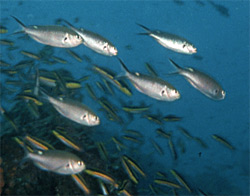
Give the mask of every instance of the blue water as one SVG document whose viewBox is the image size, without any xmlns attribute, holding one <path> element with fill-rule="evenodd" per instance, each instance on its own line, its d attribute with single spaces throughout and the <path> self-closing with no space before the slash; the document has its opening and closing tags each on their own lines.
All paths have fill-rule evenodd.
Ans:
<svg viewBox="0 0 250 196">
<path fill-rule="evenodd" d="M 57 18 L 62 18 L 72 23 L 77 27 L 82 27 L 100 34 L 110 40 L 118 49 L 118 55 L 125 63 L 130 70 L 148 74 L 144 64 L 148 61 L 160 76 L 175 86 L 181 92 L 181 99 L 174 102 L 160 102 L 140 93 L 130 84 L 134 96 L 129 98 L 118 91 L 114 91 L 117 95 L 106 97 L 121 110 L 121 100 L 136 105 L 143 102 L 147 105 L 151 105 L 150 114 L 163 115 L 172 114 L 183 117 L 182 121 L 173 123 L 165 122 L 162 127 L 136 114 L 130 123 L 125 117 L 126 127 L 141 132 L 144 136 L 144 144 L 135 152 L 123 152 L 134 158 L 151 178 L 144 179 L 140 178 L 138 187 L 147 187 L 149 183 L 153 184 L 154 175 L 158 170 L 167 173 L 171 180 L 175 181 L 168 170 L 175 169 L 181 175 L 193 190 L 199 189 L 214 195 L 249 195 L 249 67 L 249 1 L 213 1 L 216 3 L 227 7 L 229 11 L 229 16 L 223 15 L 219 12 L 207 1 L 185 1 L 181 4 L 174 1 L 39 1 L 1 1 L 1 23 L 8 28 L 9 33 L 1 35 L 1 39 L 12 39 L 20 49 L 37 53 L 45 46 L 31 39 L 26 40 L 17 39 L 19 35 L 9 35 L 21 28 L 9 15 L 14 15 L 27 25 L 54 25 Z M 222 85 L 226 92 L 226 98 L 221 101 L 214 101 L 206 97 L 196 90 L 182 76 L 166 76 L 176 69 L 169 63 L 168 58 L 172 59 L 181 66 L 193 67 L 205 72 L 213 77 Z M 186 55 L 173 52 L 163 47 L 150 37 L 136 34 L 145 31 L 138 26 L 136 22 L 153 29 L 158 29 L 176 34 L 186 38 L 192 42 L 197 48 L 200 59 L 194 58 L 195 55 Z M 95 76 L 87 69 L 92 66 L 86 62 L 80 63 L 67 54 L 64 48 L 54 48 L 54 55 L 68 60 L 69 64 L 40 65 L 41 68 L 52 70 L 62 68 L 69 70 L 76 79 L 89 74 L 93 75 L 88 83 L 94 84 L 95 81 L 101 81 L 99 76 Z M 118 74 L 122 71 L 117 58 L 103 56 L 92 51 L 81 44 L 72 50 L 80 55 L 86 55 L 90 57 L 93 63 L 103 67 L 107 67 Z M 113 136 L 120 137 L 124 127 L 109 120 L 100 112 L 102 123 L 95 131 L 97 140 L 108 140 Z M 166 140 L 157 136 L 155 129 L 160 127 L 173 133 L 173 140 L 178 156 L 177 160 L 173 160 Z M 16 65 L 23 57 L 19 52 L 13 51 L 7 52 L 6 47 L 1 45 L 1 59 Z M 208 149 L 203 149 L 195 142 L 186 138 L 177 130 L 177 126 L 181 126 L 187 129 L 192 136 L 199 137 L 208 145 Z M 213 134 L 220 135 L 232 144 L 237 150 L 232 151 L 214 140 L 211 136 Z M 97 112 L 101 107 L 89 97 L 85 88 L 82 88 L 82 92 L 85 96 L 83 101 Z M 151 145 L 151 139 L 157 142 L 163 149 L 165 153 L 162 157 Z M 181 154 L 177 143 L 180 138 L 184 141 L 187 153 Z M 188 194 L 188 192 L 180 191 L 180 195 Z M 127 44 L 131 46 L 131 50 L 126 49 Z M 123 142 L 127 145 L 134 145 L 130 142 Z M 9 59 L 9 54 L 13 55 L 13 59 Z M 76 18 L 80 20 L 76 23 L 74 22 Z"/>
</svg>

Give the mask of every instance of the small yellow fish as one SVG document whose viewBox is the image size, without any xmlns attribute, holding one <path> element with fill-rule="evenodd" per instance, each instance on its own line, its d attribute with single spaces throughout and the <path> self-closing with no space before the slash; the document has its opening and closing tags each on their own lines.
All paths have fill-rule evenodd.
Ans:
<svg viewBox="0 0 250 196">
<path fill-rule="evenodd" d="M 193 139 L 193 136 L 190 135 L 187 130 L 179 126 L 178 125 L 178 129 L 182 132 L 181 133 L 184 135 L 189 139 Z"/>
<path fill-rule="evenodd" d="M 27 94 L 20 94 L 16 97 L 19 98 L 21 98 L 26 100 L 30 100 L 34 102 L 36 105 L 41 106 L 44 104 L 40 101 L 34 96 L 30 94 L 31 95 Z"/>
<path fill-rule="evenodd" d="M 117 189 L 119 185 L 115 182 L 115 180 L 103 172 L 96 171 L 88 169 L 87 169 L 83 171 L 85 171 L 85 173 L 86 173 L 105 182 L 106 183 L 113 185 L 116 189 Z"/>
<path fill-rule="evenodd" d="M 147 119 L 156 123 L 160 125 L 162 125 L 161 118 L 160 120 L 157 116 L 153 115 L 144 115 L 143 117 L 147 118 Z"/>
<path fill-rule="evenodd" d="M 133 136 L 123 135 L 122 138 L 133 142 L 138 144 L 142 144 L 142 141 L 141 141 L 134 137 Z"/>
<path fill-rule="evenodd" d="M 146 177 L 146 175 L 141 168 L 135 161 L 128 157 L 129 156 L 124 155 L 123 157 L 130 165 L 133 169 L 139 173 L 144 177 Z"/>
<path fill-rule="evenodd" d="M 136 184 L 138 184 L 138 181 L 134 174 L 126 162 L 127 161 L 123 158 L 125 157 L 121 157 L 121 161 L 124 168 L 125 168 L 126 172 L 131 180 Z"/>
<path fill-rule="evenodd" d="M 157 179 L 153 181 L 157 184 L 158 184 L 167 186 L 171 188 L 176 188 L 180 189 L 181 187 L 179 185 L 169 181 Z"/>
<path fill-rule="evenodd" d="M 88 92 L 92 99 L 94 99 L 96 101 L 98 99 L 91 86 L 87 83 L 86 82 L 85 86 Z"/>
<path fill-rule="evenodd" d="M 157 151 L 159 154 L 164 155 L 164 153 L 161 147 L 153 140 L 151 140 L 152 143 L 154 147 Z"/>
<path fill-rule="evenodd" d="M 7 67 L 11 66 L 11 64 L 4 62 L 6 61 L 0 60 L 0 66 L 3 67 Z"/>
<path fill-rule="evenodd" d="M 0 112 L 6 119 L 11 125 L 14 129 L 17 133 L 18 132 L 18 128 L 14 121 L 15 120 L 12 120 L 8 113 L 6 111 L 1 105 L 0 107 Z"/>
<path fill-rule="evenodd" d="M 22 54 L 31 58 L 38 60 L 40 60 L 40 57 L 37 55 L 31 52 L 25 51 L 21 51 L 21 55 Z"/>
<path fill-rule="evenodd" d="M 71 89 L 76 89 L 81 88 L 81 84 L 79 82 L 73 81 L 66 81 L 66 85 L 65 83 L 66 88 Z"/>
<path fill-rule="evenodd" d="M 141 113 L 146 111 L 150 109 L 149 108 L 148 106 L 143 107 L 141 106 L 123 106 L 122 109 L 127 112 L 130 113 Z"/>
<path fill-rule="evenodd" d="M 213 134 L 215 135 L 212 135 L 212 138 L 219 142 L 228 148 L 232 150 L 235 150 L 235 148 L 227 141 L 221 137 L 217 135 Z"/>
<path fill-rule="evenodd" d="M 172 141 L 170 137 L 168 140 L 168 143 L 171 151 L 171 153 L 175 161 L 177 159 L 177 155 Z"/>
<path fill-rule="evenodd" d="M 27 140 L 30 144 L 36 148 L 43 150 L 54 150 L 55 148 L 53 146 L 42 140 L 33 136 L 26 135 L 24 139 Z"/>
<path fill-rule="evenodd" d="M 165 138 L 169 139 L 171 137 L 171 133 L 167 133 L 160 128 L 158 128 L 157 130 L 156 128 L 156 133 L 164 137 Z"/>
<path fill-rule="evenodd" d="M 61 58 L 54 56 L 50 57 L 57 62 L 63 64 L 67 64 L 68 63 L 67 60 L 65 60 Z"/>
<path fill-rule="evenodd" d="M 83 190 L 86 195 L 89 195 L 90 193 L 90 191 L 86 184 L 85 180 L 83 178 L 80 174 L 75 174 L 71 175 L 71 176 L 80 189 Z"/>
<path fill-rule="evenodd" d="M 77 54 L 73 51 L 69 49 L 65 50 L 74 58 L 78 61 L 81 62 L 82 62 L 82 60 L 78 54 Z"/>
<path fill-rule="evenodd" d="M 30 152 L 34 152 L 34 150 L 28 145 L 23 141 L 25 140 L 23 140 L 19 137 L 15 137 L 13 138 L 14 140 L 15 141 L 23 148 L 27 149 L 29 153 Z"/>
<path fill-rule="evenodd" d="M 191 191 L 191 190 L 188 186 L 186 182 L 180 177 L 181 176 L 177 174 L 176 171 L 172 170 L 169 171 L 172 173 L 172 174 L 180 184 L 184 186 L 190 193 Z"/>
<path fill-rule="evenodd" d="M 103 142 L 98 142 L 96 143 L 98 148 L 98 149 L 101 156 L 104 160 L 108 160 L 108 155 L 107 151 Z"/>
<path fill-rule="evenodd" d="M 78 151 L 82 151 L 82 148 L 75 144 L 75 142 L 68 136 L 62 132 L 58 130 L 57 131 L 53 130 L 52 131 L 52 132 L 61 142 L 70 147 Z"/>
<path fill-rule="evenodd" d="M 8 29 L 6 27 L 2 26 L 0 26 L 0 34 L 4 34 L 8 32 Z"/>
<path fill-rule="evenodd" d="M 164 121 L 171 122 L 179 121 L 183 118 L 173 115 L 169 114 L 171 115 L 168 115 L 164 117 L 163 118 Z"/>
<path fill-rule="evenodd" d="M 115 143 L 118 150 L 121 151 L 121 148 L 127 149 L 128 148 L 117 139 L 117 138 L 113 136 L 112 139 L 113 142 Z"/>
<path fill-rule="evenodd" d="M 0 42 L 1 46 L 2 45 L 14 46 L 14 42 L 10 40 L 5 39 L 1 39 Z"/>
<path fill-rule="evenodd" d="M 82 82 L 88 80 L 90 76 L 89 75 L 85 75 L 87 76 L 84 76 L 79 79 L 78 78 L 78 82 Z"/>
</svg>

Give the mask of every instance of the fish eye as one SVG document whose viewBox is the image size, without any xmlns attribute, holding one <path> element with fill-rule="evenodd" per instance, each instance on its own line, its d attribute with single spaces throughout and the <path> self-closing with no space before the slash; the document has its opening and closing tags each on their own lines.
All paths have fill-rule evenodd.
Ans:
<svg viewBox="0 0 250 196">
<path fill-rule="evenodd" d="M 66 42 L 68 38 L 66 35 L 64 38 L 64 42 Z"/>
<path fill-rule="evenodd" d="M 104 46 L 103 45 L 103 50 L 107 50 L 108 45 L 107 44 L 106 42 Z"/>
<path fill-rule="evenodd" d="M 84 164 L 83 163 L 82 161 L 78 161 L 78 165 L 80 166 Z"/>
<path fill-rule="evenodd" d="M 88 116 L 85 114 L 81 116 L 82 121 L 83 120 Z"/>
<path fill-rule="evenodd" d="M 76 37 L 77 39 L 81 39 L 81 38 L 77 33 Z"/>
<path fill-rule="evenodd" d="M 183 47 L 184 49 L 186 46 L 186 44 L 184 44 Z"/>
</svg>

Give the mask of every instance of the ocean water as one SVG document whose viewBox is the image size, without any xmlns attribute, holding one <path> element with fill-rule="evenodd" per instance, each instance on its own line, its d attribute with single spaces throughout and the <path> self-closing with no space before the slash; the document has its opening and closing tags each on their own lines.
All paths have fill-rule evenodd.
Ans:
<svg viewBox="0 0 250 196">
<path fill-rule="evenodd" d="M 148 73 L 144 63 L 148 62 L 161 78 L 175 86 L 181 94 L 181 98 L 173 102 L 164 102 L 153 99 L 139 92 L 128 82 L 129 87 L 134 95 L 128 97 L 114 87 L 114 95 L 106 94 L 100 91 L 95 85 L 96 80 L 102 82 L 101 78 L 98 74 L 91 71 L 92 63 L 113 71 L 118 75 L 122 73 L 122 69 L 116 57 L 109 57 L 98 54 L 83 45 L 71 49 L 83 59 L 87 56 L 91 59 L 91 64 L 85 60 L 79 62 L 67 53 L 65 48 L 52 48 L 54 55 L 67 60 L 67 64 L 56 64 L 50 65 L 37 61 L 39 69 L 54 70 L 61 68 L 68 70 L 77 80 L 85 75 L 91 75 L 90 79 L 82 83 L 83 102 L 97 112 L 101 120 L 101 124 L 93 129 L 92 140 L 104 142 L 110 153 L 116 151 L 114 144 L 109 142 L 113 136 L 120 139 L 127 148 L 118 153 L 117 159 L 124 154 L 136 160 L 146 174 L 146 178 L 139 177 L 139 182 L 136 186 L 135 195 L 160 195 L 164 192 L 169 195 L 173 195 L 172 189 L 154 183 L 154 179 L 159 179 L 156 174 L 158 171 L 166 173 L 167 180 L 178 183 L 169 170 L 173 169 L 178 172 L 192 190 L 191 194 L 183 187 L 175 191 L 180 195 L 197 195 L 199 189 L 212 195 L 249 195 L 249 82 L 249 1 L 206 1 L 202 0 L 182 1 L 178 0 L 148 1 L 80 1 L 69 0 L 59 1 L 1 1 L 1 25 L 8 29 L 7 34 L 1 34 L 1 39 L 12 40 L 18 48 L 14 50 L 8 50 L 8 46 L 1 45 L 0 59 L 14 65 L 23 60 L 30 59 L 20 54 L 22 50 L 38 53 L 46 46 L 31 39 L 24 39 L 22 34 L 10 35 L 22 28 L 11 16 L 19 18 L 25 25 L 54 25 L 58 19 L 65 19 L 78 28 L 84 28 L 97 33 L 111 41 L 118 48 L 118 55 L 132 72 Z M 203 95 L 189 84 L 182 76 L 174 75 L 167 75 L 177 70 L 169 62 L 169 57 L 182 67 L 192 67 L 208 74 L 218 81 L 226 92 L 225 100 L 215 101 Z M 139 23 L 151 29 L 157 29 L 175 34 L 184 37 L 192 42 L 197 48 L 197 54 L 189 55 L 174 52 L 163 47 L 152 38 L 148 36 L 138 34 L 146 32 L 135 23 Z M 141 114 L 134 114 L 130 119 L 122 109 L 123 104 L 130 105 L 137 105 L 144 104 L 151 107 L 146 114 L 156 115 L 158 119 L 170 114 L 183 118 L 177 122 L 164 122 L 160 125 L 147 119 Z M 85 83 L 91 84 L 98 97 L 104 97 L 117 107 L 118 113 L 125 122 L 121 124 L 108 120 L 107 115 L 100 110 L 101 106 L 90 97 L 85 87 Z M 124 129 L 133 129 L 143 134 L 143 143 L 139 144 L 123 139 Z M 173 159 L 167 140 L 156 133 L 156 128 L 161 128 L 165 131 L 173 133 L 171 137 L 177 154 L 177 160 Z M 1 101 L 2 106 L 8 111 L 15 105 L 15 94 L 6 97 L 3 90 Z M 202 139 L 206 144 L 206 149 L 193 140 L 188 138 L 179 131 L 178 127 L 183 127 L 194 137 Z M 219 135 L 231 144 L 236 149 L 232 150 L 212 138 L 213 134 Z M 7 79 L 18 79 L 17 75 L 11 76 L 1 73 L 1 86 L 5 87 Z M 159 154 L 152 144 L 153 139 L 164 151 L 163 155 Z M 154 192 L 149 188 L 150 184 L 162 190 Z M 2 157 L 9 152 L 1 151 Z M 1 129 L 2 135 L 7 130 Z M 9 185 L 6 179 L 5 187 Z M 1 70 L 7 69 L 1 66 Z M 47 173 L 36 168 L 40 172 Z M 111 162 L 106 164 L 115 164 Z"/>
</svg>

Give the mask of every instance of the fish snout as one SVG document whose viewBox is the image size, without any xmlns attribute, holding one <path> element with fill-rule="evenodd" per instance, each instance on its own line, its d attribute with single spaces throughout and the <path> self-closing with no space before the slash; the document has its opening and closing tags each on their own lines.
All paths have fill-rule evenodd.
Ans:
<svg viewBox="0 0 250 196">
<path fill-rule="evenodd" d="M 76 174 L 79 173 L 85 169 L 86 167 L 83 161 L 79 160 L 80 161 L 74 161 L 72 164 L 72 173 Z"/>
<path fill-rule="evenodd" d="M 115 47 L 110 47 L 109 51 L 110 53 L 111 54 L 113 55 L 111 56 L 117 56 L 118 54 L 118 49 Z"/>
<path fill-rule="evenodd" d="M 223 90 L 221 91 L 222 99 L 224 99 L 226 95 L 226 92 Z"/>
<path fill-rule="evenodd" d="M 191 46 L 188 47 L 188 49 L 189 53 L 194 54 L 192 53 L 197 53 L 197 48 L 195 48 L 195 47 L 191 45 Z"/>
<path fill-rule="evenodd" d="M 93 126 L 99 125 L 100 123 L 100 118 L 96 115 L 90 115 L 89 118 L 89 124 Z"/>
</svg>

